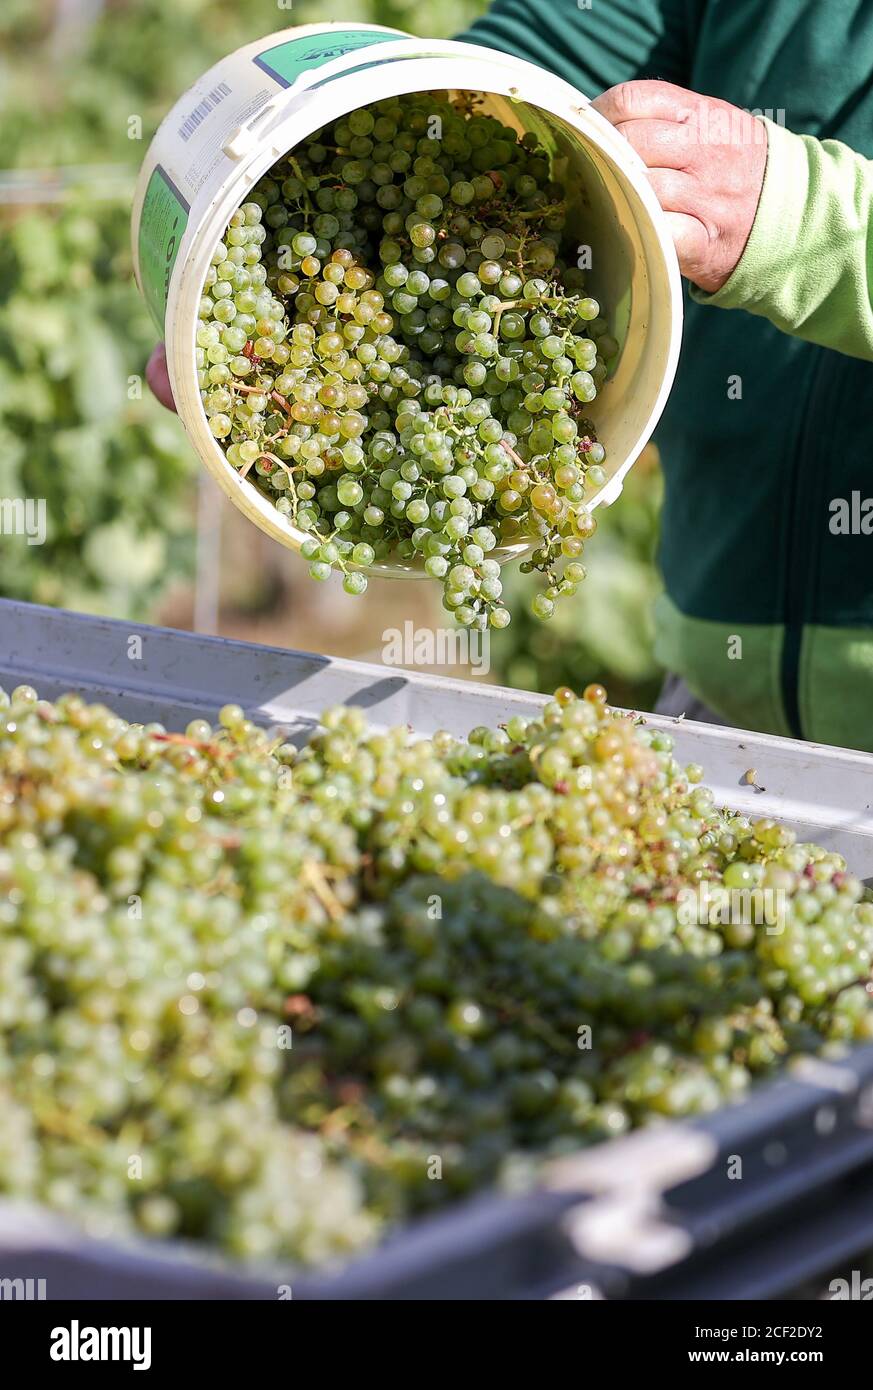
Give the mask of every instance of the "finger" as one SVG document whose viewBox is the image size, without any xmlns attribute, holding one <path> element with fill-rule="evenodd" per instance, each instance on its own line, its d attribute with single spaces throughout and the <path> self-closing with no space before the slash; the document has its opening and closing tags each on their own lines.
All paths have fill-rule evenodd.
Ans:
<svg viewBox="0 0 873 1390">
<path fill-rule="evenodd" d="M 647 169 L 647 177 L 663 210 L 667 212 L 684 213 L 695 217 L 699 211 L 700 195 L 699 180 L 679 169 L 655 169 Z"/>
<path fill-rule="evenodd" d="M 694 145 L 692 124 L 650 119 L 637 119 L 619 123 L 616 127 L 617 131 L 626 138 L 648 167 L 683 169 L 689 164 Z"/>
<path fill-rule="evenodd" d="M 146 380 L 153 394 L 166 408 L 172 411 L 176 410 L 169 379 L 164 343 L 159 343 L 153 350 L 146 368 Z"/>
<path fill-rule="evenodd" d="M 666 215 L 670 228 L 679 263 L 681 273 L 696 283 L 702 267 L 704 266 L 709 245 L 709 239 L 705 226 L 696 218 L 686 213 L 667 212 Z"/>
<path fill-rule="evenodd" d="M 674 84 L 653 80 L 639 80 L 622 83 L 607 90 L 592 102 L 593 107 L 613 124 L 636 119 L 661 119 L 671 121 L 686 121 L 700 102 L 698 95 Z"/>
<path fill-rule="evenodd" d="M 647 176 L 667 219 L 682 274 L 695 283 L 707 287 L 702 281 L 706 277 L 712 249 L 709 228 L 697 209 L 696 201 L 699 190 L 696 180 L 676 170 L 649 170 Z"/>
</svg>

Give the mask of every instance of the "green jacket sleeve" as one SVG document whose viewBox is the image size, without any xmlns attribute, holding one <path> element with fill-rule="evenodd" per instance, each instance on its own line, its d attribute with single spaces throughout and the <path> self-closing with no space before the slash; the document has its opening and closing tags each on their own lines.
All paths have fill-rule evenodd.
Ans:
<svg viewBox="0 0 873 1390">
<path fill-rule="evenodd" d="M 839 141 L 796 135 L 767 120 L 768 140 L 767 166 L 757 213 L 746 249 L 728 282 L 714 295 L 691 289 L 694 300 L 724 308 L 740 308 L 768 318 L 782 331 L 860 359 L 873 360 L 873 164 Z"/>
<path fill-rule="evenodd" d="M 694 46 L 706 0 L 591 0 L 590 8 L 580 7 L 575 0 L 494 0 L 487 13 L 458 38 L 519 56 L 557 74 L 591 97 L 620 82 L 651 76 L 689 87 Z"/>
</svg>

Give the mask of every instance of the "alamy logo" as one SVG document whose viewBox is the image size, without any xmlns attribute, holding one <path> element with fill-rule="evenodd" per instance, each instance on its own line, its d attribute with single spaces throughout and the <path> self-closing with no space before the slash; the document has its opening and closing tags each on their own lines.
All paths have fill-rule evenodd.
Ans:
<svg viewBox="0 0 873 1390">
<path fill-rule="evenodd" d="M 873 498 L 862 498 L 860 491 L 854 489 L 849 498 L 834 498 L 829 503 L 830 518 L 829 523 L 829 531 L 835 535 L 870 535 L 873 531 Z"/>
<path fill-rule="evenodd" d="M 779 934 L 783 931 L 788 907 L 787 895 L 783 889 L 759 888 L 730 889 L 721 885 L 703 882 L 695 887 L 686 886 L 679 890 L 677 897 L 677 919 L 680 925 L 695 926 L 743 925 L 766 926 L 767 934 Z"/>
<path fill-rule="evenodd" d="M 832 1301 L 842 1301 L 846 1300 L 863 1301 L 873 1300 L 873 1278 L 862 1279 L 859 1270 L 852 1270 L 850 1279 L 838 1277 L 831 1280 L 829 1286 L 830 1297 Z"/>
<path fill-rule="evenodd" d="M 743 109 L 725 104 L 712 104 L 706 103 L 688 114 L 680 129 L 680 137 L 688 143 L 713 146 L 734 146 L 765 145 L 768 139 L 767 129 L 760 117 L 764 118 L 780 126 L 786 126 L 786 108 L 757 108 Z"/>
<path fill-rule="evenodd" d="M 404 623 L 402 631 L 398 628 L 389 628 L 382 632 L 382 664 L 412 667 L 417 666 L 469 666 L 475 675 L 487 675 L 490 670 L 490 634 L 473 629 L 451 627 L 417 628 L 409 618 Z"/>
<path fill-rule="evenodd" d="M 46 1282 L 45 1278 L 0 1277 L 0 1301 L 22 1300 L 27 1301 L 38 1301 L 46 1299 Z"/>
<path fill-rule="evenodd" d="M 59 1326 L 52 1329 L 50 1355 L 54 1361 L 132 1361 L 134 1370 L 148 1370 L 151 1365 L 151 1327 L 108 1327 L 80 1326 L 79 1321 L 74 1319 L 69 1327 Z"/>
<path fill-rule="evenodd" d="M 5 535 L 25 536 L 29 545 L 44 545 L 46 538 L 46 500 L 42 498 L 36 499 L 35 498 L 0 498 L 0 534 Z"/>
</svg>

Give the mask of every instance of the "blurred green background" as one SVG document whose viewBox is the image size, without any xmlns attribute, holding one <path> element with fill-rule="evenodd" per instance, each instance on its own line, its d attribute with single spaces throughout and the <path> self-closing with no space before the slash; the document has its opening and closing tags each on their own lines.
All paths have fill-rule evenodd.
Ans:
<svg viewBox="0 0 873 1390">
<path fill-rule="evenodd" d="M 293 7 L 270 0 L 3 0 L 0 9 L 0 128 L 4 132 L 0 188 L 0 497 L 46 498 L 48 522 L 47 544 L 29 546 L 25 537 L 0 535 L 0 595 L 189 627 L 195 622 L 198 467 L 178 422 L 151 399 L 141 377 L 155 333 L 132 280 L 128 218 L 135 175 L 154 130 L 174 100 L 209 64 L 241 44 L 288 25 L 346 18 L 391 25 L 428 35 L 452 36 L 486 7 L 482 0 L 293 0 Z M 657 459 L 650 448 L 632 472 L 620 502 L 606 511 L 585 555 L 590 577 L 547 625 L 527 616 L 531 579 L 508 573 L 514 622 L 492 644 L 492 679 L 532 690 L 602 680 L 616 704 L 650 708 L 660 681 L 651 651 L 651 605 L 659 584 L 652 562 L 661 492 Z M 374 582 L 364 599 L 349 599 L 336 585 L 312 586 L 302 562 L 262 536 L 216 495 L 207 499 L 208 524 L 221 530 L 217 631 L 258 640 L 378 660 L 382 631 L 410 617 L 420 626 L 444 621 L 435 585 Z M 141 117 L 142 139 L 129 139 L 131 116 Z"/>
</svg>

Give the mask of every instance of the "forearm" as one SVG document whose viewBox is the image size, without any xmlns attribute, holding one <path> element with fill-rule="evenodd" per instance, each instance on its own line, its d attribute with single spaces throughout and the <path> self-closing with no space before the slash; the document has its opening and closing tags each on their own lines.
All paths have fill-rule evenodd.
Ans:
<svg viewBox="0 0 873 1390">
<path fill-rule="evenodd" d="M 764 185 L 748 244 L 731 277 L 717 293 L 710 295 L 691 290 L 697 300 L 723 308 L 740 308 L 768 318 L 783 331 L 854 357 L 873 360 L 873 164 L 839 142 L 795 135 L 767 121 L 769 147 Z"/>
</svg>

